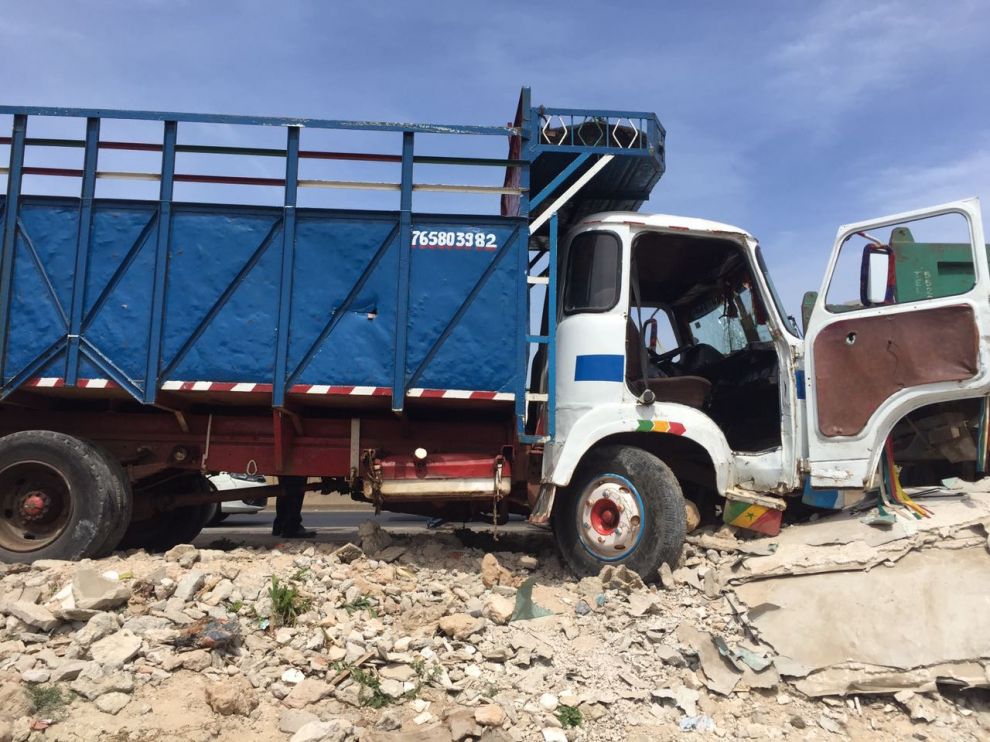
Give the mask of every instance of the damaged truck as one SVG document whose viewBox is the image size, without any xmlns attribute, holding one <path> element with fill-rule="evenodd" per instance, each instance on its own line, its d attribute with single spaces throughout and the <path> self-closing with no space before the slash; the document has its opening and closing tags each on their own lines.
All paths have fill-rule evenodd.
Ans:
<svg viewBox="0 0 990 742">
<path fill-rule="evenodd" d="M 978 474 L 986 460 L 990 275 L 978 201 L 968 200 L 841 227 L 821 290 L 808 300 L 804 333 L 778 299 L 756 239 L 742 229 L 703 219 L 638 212 L 664 172 L 665 131 L 653 112 L 535 107 L 524 89 L 512 124 L 503 126 L 392 123 L 103 110 L 0 107 L 3 197 L 0 218 L 0 560 L 97 557 L 119 548 L 163 549 L 195 538 L 223 493 L 210 488 L 206 475 L 220 471 L 307 478 L 313 489 L 344 492 L 379 509 L 501 524 L 513 513 L 552 529 L 564 559 L 580 575 L 620 563 L 651 579 L 663 562 L 676 563 L 690 519 L 715 517 L 763 533 L 776 534 L 787 508 L 843 508 L 894 470 L 905 484 Z M 392 174 L 378 179 L 341 179 L 357 163 Z M 480 155 L 476 142 L 507 143 L 508 154 Z M 389 199 L 387 208 L 367 208 L 360 194 Z M 282 484 L 259 489 L 258 495 L 280 496 Z"/>
</svg>

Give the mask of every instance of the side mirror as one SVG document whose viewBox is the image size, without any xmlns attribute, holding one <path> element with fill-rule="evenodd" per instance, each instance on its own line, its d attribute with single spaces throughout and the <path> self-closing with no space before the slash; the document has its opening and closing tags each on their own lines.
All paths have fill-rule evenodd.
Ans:
<svg viewBox="0 0 990 742">
<path fill-rule="evenodd" d="M 658 340 L 658 325 L 657 320 L 654 318 L 647 321 L 644 326 L 645 344 L 648 349 L 654 352 L 656 352 Z"/>
<path fill-rule="evenodd" d="M 807 291 L 803 297 L 801 307 L 802 329 L 804 334 L 806 335 L 812 311 L 818 297 L 818 291 Z"/>
<path fill-rule="evenodd" d="M 896 303 L 896 277 L 895 256 L 893 250 L 888 245 L 866 244 L 863 249 L 860 280 L 860 303 L 865 307 L 887 304 Z"/>
</svg>

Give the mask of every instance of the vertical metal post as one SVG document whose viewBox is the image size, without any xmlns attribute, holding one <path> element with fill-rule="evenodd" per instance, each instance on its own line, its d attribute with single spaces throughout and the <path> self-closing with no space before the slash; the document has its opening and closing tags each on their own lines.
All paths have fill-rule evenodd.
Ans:
<svg viewBox="0 0 990 742">
<path fill-rule="evenodd" d="M 398 272 L 397 305 L 392 402 L 392 411 L 397 412 L 403 411 L 406 377 L 406 355 L 411 253 L 411 211 L 412 199 L 414 134 L 403 131 L 398 246 L 399 253 Z"/>
<path fill-rule="evenodd" d="M 273 386 L 273 406 L 282 407 L 285 401 L 288 349 L 291 311 L 294 259 L 300 137 L 300 126 L 289 126 L 287 133 L 286 166 L 280 288 Z"/>
<path fill-rule="evenodd" d="M 92 229 L 93 205 L 99 146 L 100 118 L 92 117 L 87 119 L 84 161 L 76 250 L 75 271 L 73 279 L 73 289 L 68 332 L 65 382 L 67 386 L 75 386 L 78 380 L 80 337 L 84 306 L 85 290 Z"/>
<path fill-rule="evenodd" d="M 529 231 L 528 227 L 520 232 L 520 239 L 524 242 L 517 246 L 517 273 L 519 284 L 517 300 L 518 310 L 516 344 L 518 377 L 515 392 L 515 410 L 517 421 L 517 431 L 519 435 L 525 434 L 525 424 L 527 412 L 526 394 L 529 386 L 529 377 L 526 371 L 528 366 L 529 348 L 526 338 L 530 334 L 531 312 L 530 303 L 531 289 L 528 282 L 529 266 Z M 530 211 L 530 178 L 532 113 L 529 87 L 523 87 L 520 104 L 522 117 L 520 129 L 520 159 L 525 161 L 520 177 L 520 190 L 519 215 L 529 221 Z M 538 334 L 538 330 L 531 334 Z"/>
<path fill-rule="evenodd" d="M 557 318 L 557 260 L 558 238 L 558 215 L 555 211 L 550 217 L 549 226 L 549 246 L 548 285 L 546 300 L 548 304 L 548 352 L 547 356 L 548 362 L 547 435 L 552 441 L 555 436 L 556 383 L 556 340 Z"/>
<path fill-rule="evenodd" d="M 159 378 L 162 338 L 163 333 L 167 267 L 170 248 L 172 206 L 177 136 L 177 121 L 164 121 L 164 128 L 160 191 L 153 280 L 148 352 L 145 379 L 144 402 L 152 405 L 156 400 L 159 383 Z"/>
<path fill-rule="evenodd" d="M 5 377 L 12 279 L 21 186 L 26 136 L 27 116 L 23 114 L 14 115 L 10 151 L 7 191 L 5 205 L 4 225 L 0 250 L 0 387 L 5 381 Z"/>
</svg>

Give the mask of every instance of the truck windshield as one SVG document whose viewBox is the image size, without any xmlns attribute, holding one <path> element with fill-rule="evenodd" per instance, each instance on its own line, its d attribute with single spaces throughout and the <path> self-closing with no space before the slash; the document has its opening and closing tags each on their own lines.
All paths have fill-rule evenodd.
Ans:
<svg viewBox="0 0 990 742">
<path fill-rule="evenodd" d="M 701 314 L 690 321 L 690 331 L 695 344 L 705 344 L 713 347 L 725 355 L 744 349 L 751 343 L 770 340 L 771 334 L 759 307 L 754 307 L 752 289 L 745 287 L 723 300 L 705 308 Z"/>
<path fill-rule="evenodd" d="M 565 313 L 588 312 L 604 312 L 615 306 L 619 297 L 621 263 L 619 239 L 613 234 L 605 232 L 585 232 L 575 237 L 570 247 L 566 272 L 563 309 Z"/>
<path fill-rule="evenodd" d="M 767 266 L 759 244 L 756 248 L 755 254 L 758 267 L 769 290 L 772 302 L 775 306 L 783 328 L 793 335 L 798 336 L 799 332 L 796 324 L 793 318 L 786 312 L 781 299 L 776 289 Z"/>
</svg>

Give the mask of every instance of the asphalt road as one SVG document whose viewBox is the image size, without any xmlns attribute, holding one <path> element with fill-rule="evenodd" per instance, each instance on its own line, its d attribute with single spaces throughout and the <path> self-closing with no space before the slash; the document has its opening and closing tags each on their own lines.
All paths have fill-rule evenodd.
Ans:
<svg viewBox="0 0 990 742">
<path fill-rule="evenodd" d="M 341 543 L 356 539 L 358 526 L 368 520 L 373 520 L 390 533 L 406 535 L 421 533 L 448 532 L 462 528 L 462 523 L 446 523 L 437 530 L 427 529 L 428 517 L 384 512 L 376 516 L 366 508 L 359 509 L 303 510 L 303 526 L 317 532 L 315 543 Z M 201 547 L 207 547 L 218 540 L 251 546 L 273 546 L 283 540 L 270 534 L 274 512 L 263 511 L 252 515 L 231 515 L 219 525 L 204 529 L 194 543 Z M 523 537 L 548 538 L 546 531 L 529 525 L 520 516 L 512 516 L 509 523 L 498 527 L 499 532 L 514 537 L 509 541 L 516 541 Z M 482 523 L 468 523 L 467 528 L 482 537 L 491 530 L 491 525 Z"/>
</svg>

